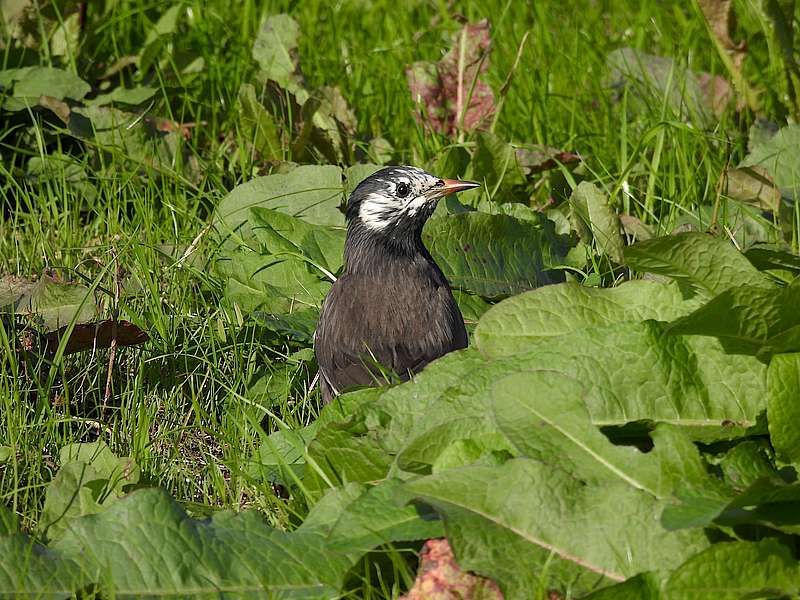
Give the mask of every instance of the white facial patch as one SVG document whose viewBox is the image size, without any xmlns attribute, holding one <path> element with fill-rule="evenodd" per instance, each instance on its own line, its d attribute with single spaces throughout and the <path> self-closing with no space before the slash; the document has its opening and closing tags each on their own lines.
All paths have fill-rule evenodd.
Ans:
<svg viewBox="0 0 800 600">
<path fill-rule="evenodd" d="M 403 207 L 403 212 L 412 215 L 416 215 L 422 207 L 426 205 L 430 201 L 426 196 L 422 195 L 414 198 Z"/>
<path fill-rule="evenodd" d="M 405 176 L 396 177 L 390 181 L 386 181 L 383 189 L 369 193 L 361 202 L 359 209 L 359 217 L 361 221 L 367 228 L 377 231 L 383 231 L 399 218 L 403 216 L 415 216 L 429 201 L 424 192 L 438 180 L 421 169 L 410 167 L 402 167 Z M 403 191 L 401 186 L 406 187 L 408 191 L 401 195 L 398 190 Z"/>
<path fill-rule="evenodd" d="M 397 212 L 399 208 L 398 202 L 394 197 L 387 194 L 373 192 L 366 197 L 361 203 L 359 214 L 360 219 L 364 225 L 371 229 L 380 231 L 386 228 L 389 224 L 393 214 Z"/>
</svg>

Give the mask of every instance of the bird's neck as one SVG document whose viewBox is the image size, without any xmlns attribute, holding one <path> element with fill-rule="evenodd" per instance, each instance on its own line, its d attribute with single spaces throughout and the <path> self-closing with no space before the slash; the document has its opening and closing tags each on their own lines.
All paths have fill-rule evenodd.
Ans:
<svg viewBox="0 0 800 600">
<path fill-rule="evenodd" d="M 389 232 L 370 230 L 359 222 L 351 222 L 348 227 L 344 258 L 346 272 L 353 274 L 359 273 L 366 274 L 384 272 L 388 265 L 397 265 L 405 262 L 410 263 L 421 261 L 433 262 L 430 254 L 422 242 L 420 229 L 404 230 L 393 230 Z"/>
</svg>

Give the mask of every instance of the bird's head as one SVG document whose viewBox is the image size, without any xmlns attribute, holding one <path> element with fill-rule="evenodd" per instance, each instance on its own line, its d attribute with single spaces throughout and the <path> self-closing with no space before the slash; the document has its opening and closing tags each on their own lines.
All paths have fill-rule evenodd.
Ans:
<svg viewBox="0 0 800 600">
<path fill-rule="evenodd" d="M 407 235 L 419 235 L 425 222 L 432 214 L 439 199 L 452 193 L 477 187 L 479 184 L 465 181 L 442 179 L 418 168 L 406 166 L 390 166 L 382 169 L 363 180 L 355 189 L 350 196 L 347 209 L 347 219 L 351 228 L 355 227 L 367 234 L 380 234 L 392 237 L 401 237 Z"/>
</svg>

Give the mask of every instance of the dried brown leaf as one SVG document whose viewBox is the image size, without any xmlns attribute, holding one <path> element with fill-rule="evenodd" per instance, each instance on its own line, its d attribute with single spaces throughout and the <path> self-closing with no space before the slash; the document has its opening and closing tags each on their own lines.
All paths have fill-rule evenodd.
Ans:
<svg viewBox="0 0 800 600">
<path fill-rule="evenodd" d="M 44 95 L 39 98 L 39 105 L 51 111 L 66 125 L 68 124 L 71 112 L 69 105 L 62 100 L 49 96 Z"/>
<path fill-rule="evenodd" d="M 746 166 L 748 167 L 729 168 L 722 174 L 723 180 L 722 190 L 729 198 L 757 206 L 762 209 L 776 213 L 780 210 L 781 193 L 766 169 L 759 166 Z"/>
<path fill-rule="evenodd" d="M 124 320 L 116 321 L 110 319 L 102 321 L 82 324 L 78 324 L 74 327 L 66 344 L 64 355 L 89 350 L 110 348 L 115 337 L 117 346 L 128 346 L 141 344 L 149 340 L 149 335 L 133 323 Z M 54 353 L 66 331 L 66 326 L 43 336 L 44 346 L 47 352 Z"/>
<path fill-rule="evenodd" d="M 647 225 L 637 217 L 629 214 L 620 214 L 619 219 L 623 229 L 624 234 L 633 241 L 642 241 L 650 239 L 653 237 L 653 233 L 650 227 Z"/>
</svg>

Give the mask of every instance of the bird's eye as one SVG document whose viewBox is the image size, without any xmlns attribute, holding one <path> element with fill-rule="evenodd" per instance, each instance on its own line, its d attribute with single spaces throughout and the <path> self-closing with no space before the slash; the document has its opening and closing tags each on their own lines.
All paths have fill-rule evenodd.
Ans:
<svg viewBox="0 0 800 600">
<path fill-rule="evenodd" d="M 407 196 L 410 192 L 410 188 L 408 184 L 404 183 L 397 184 L 396 193 L 398 197 L 403 198 Z"/>
</svg>

